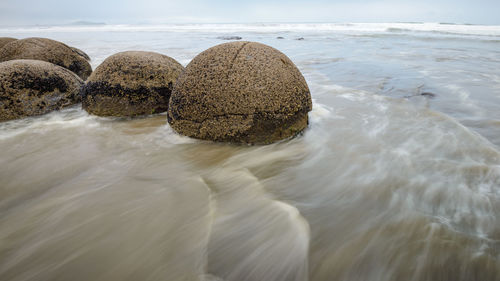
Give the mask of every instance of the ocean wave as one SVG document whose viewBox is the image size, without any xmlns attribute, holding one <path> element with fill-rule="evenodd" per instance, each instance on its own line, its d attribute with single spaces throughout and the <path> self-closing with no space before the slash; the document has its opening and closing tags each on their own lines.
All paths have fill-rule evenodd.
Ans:
<svg viewBox="0 0 500 281">
<path fill-rule="evenodd" d="M 310 31 L 308 32 L 371 33 L 404 32 L 437 32 L 450 34 L 467 35 L 496 36 L 500 36 L 500 26 L 488 25 L 445 24 L 437 23 L 252 23 L 250 24 L 167 24 L 145 25 L 130 25 L 126 24 L 112 25 L 65 25 L 43 26 L 8 27 L 0 28 L 0 33 L 39 32 L 108 32 L 112 31 L 119 32 L 136 32 L 140 31 L 149 32 L 189 32 L 189 31 L 218 33 L 223 32 L 257 32 L 261 33 Z"/>
</svg>

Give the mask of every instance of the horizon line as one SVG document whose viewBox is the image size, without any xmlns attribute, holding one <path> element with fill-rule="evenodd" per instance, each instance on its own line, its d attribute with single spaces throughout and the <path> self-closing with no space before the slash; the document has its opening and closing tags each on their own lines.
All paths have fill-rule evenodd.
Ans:
<svg viewBox="0 0 500 281">
<path fill-rule="evenodd" d="M 458 25 L 481 26 L 500 26 L 500 24 L 491 24 L 469 23 L 439 22 L 399 21 L 368 21 L 364 22 L 360 21 L 346 21 L 342 22 L 326 21 L 260 21 L 250 22 L 252 21 L 244 22 L 160 22 L 153 23 L 151 22 L 144 22 L 128 23 L 124 22 L 110 23 L 93 21 L 79 20 L 61 23 L 44 23 L 22 24 L 0 24 L 0 27 L 49 27 L 56 26 L 60 27 L 71 26 L 105 26 L 128 25 L 182 25 L 192 25 L 207 24 L 205 25 L 216 24 L 226 25 L 243 24 L 247 25 L 256 24 L 426 24 L 449 25 Z"/>
</svg>

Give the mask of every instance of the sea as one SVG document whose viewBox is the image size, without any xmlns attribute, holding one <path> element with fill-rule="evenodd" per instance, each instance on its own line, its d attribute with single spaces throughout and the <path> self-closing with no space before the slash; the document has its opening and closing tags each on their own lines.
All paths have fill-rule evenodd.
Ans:
<svg viewBox="0 0 500 281">
<path fill-rule="evenodd" d="M 500 280 L 500 26 L 435 23 L 256 23 L 244 24 L 86 25 L 0 27 L 0 35 L 18 38 L 47 37 L 81 49 L 90 56 L 93 69 L 114 53 L 131 50 L 153 51 L 170 56 L 185 66 L 200 52 L 238 36 L 241 40 L 260 42 L 280 50 L 294 62 L 307 81 L 314 102 L 307 129 L 297 137 L 269 145 L 237 145 L 196 140 L 178 134 L 169 127 L 165 114 L 130 119 L 97 117 L 87 114 L 79 105 L 45 115 L 0 123 L 0 281 L 114 280 L 233 281 L 397 281 Z"/>
</svg>

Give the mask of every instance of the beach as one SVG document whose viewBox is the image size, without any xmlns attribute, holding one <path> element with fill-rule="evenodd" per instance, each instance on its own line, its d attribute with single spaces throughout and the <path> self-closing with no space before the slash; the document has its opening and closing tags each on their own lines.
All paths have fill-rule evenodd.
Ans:
<svg viewBox="0 0 500 281">
<path fill-rule="evenodd" d="M 168 125 L 166 113 L 137 118 L 116 118 L 91 116 L 78 105 L 48 114 L 0 123 L 0 280 L 394 280 L 500 280 L 500 26 L 423 23 L 295 23 L 275 24 L 83 25 L 0 28 L 0 37 L 47 37 L 80 48 L 90 56 L 93 70 L 114 53 L 132 50 L 153 51 L 173 57 L 185 67 L 197 54 L 234 36 L 272 46 L 289 56 L 307 80 L 313 102 L 308 128 L 294 138 L 267 145 L 236 145 L 197 140 L 179 135 Z"/>
</svg>

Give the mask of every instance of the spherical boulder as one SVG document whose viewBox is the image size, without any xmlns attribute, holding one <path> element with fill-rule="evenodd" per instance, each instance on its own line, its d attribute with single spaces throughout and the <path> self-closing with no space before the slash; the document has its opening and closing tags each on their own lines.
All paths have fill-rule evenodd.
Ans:
<svg viewBox="0 0 500 281">
<path fill-rule="evenodd" d="M 43 114 L 69 106 L 74 104 L 80 102 L 80 97 L 79 92 L 84 82 L 74 73 L 62 67 L 47 62 L 35 60 L 12 60 L 0 63 L 0 121 L 4 121 Z"/>
<path fill-rule="evenodd" d="M 8 43 L 13 42 L 11 41 L 15 41 L 18 39 L 7 37 L 0 37 L 0 49 L 5 45 Z"/>
<path fill-rule="evenodd" d="M 139 51 L 128 51 L 115 54 L 109 57 L 100 65 L 96 69 L 88 79 L 82 91 L 82 106 L 89 113 L 101 116 L 116 116 L 127 117 L 151 114 L 167 111 L 169 100 L 174 83 L 185 68 L 172 58 L 158 53 Z"/>
<path fill-rule="evenodd" d="M 92 70 L 90 65 L 86 59 L 75 51 L 70 47 L 60 42 L 54 40 L 43 38 L 27 38 L 10 42 L 0 49 L 0 62 L 5 61 L 19 59 L 29 59 L 46 61 L 66 68 L 72 71 L 84 80 L 91 74 Z"/>
<path fill-rule="evenodd" d="M 294 136 L 308 126 L 308 113 L 312 108 L 311 95 L 307 84 L 301 73 L 288 57 L 274 48 L 256 42 L 232 42 L 215 46 L 201 53 L 190 62 L 174 87 L 168 112 L 168 121 L 171 127 L 180 134 L 196 138 L 215 141 L 254 144 L 266 144 Z"/>
</svg>

